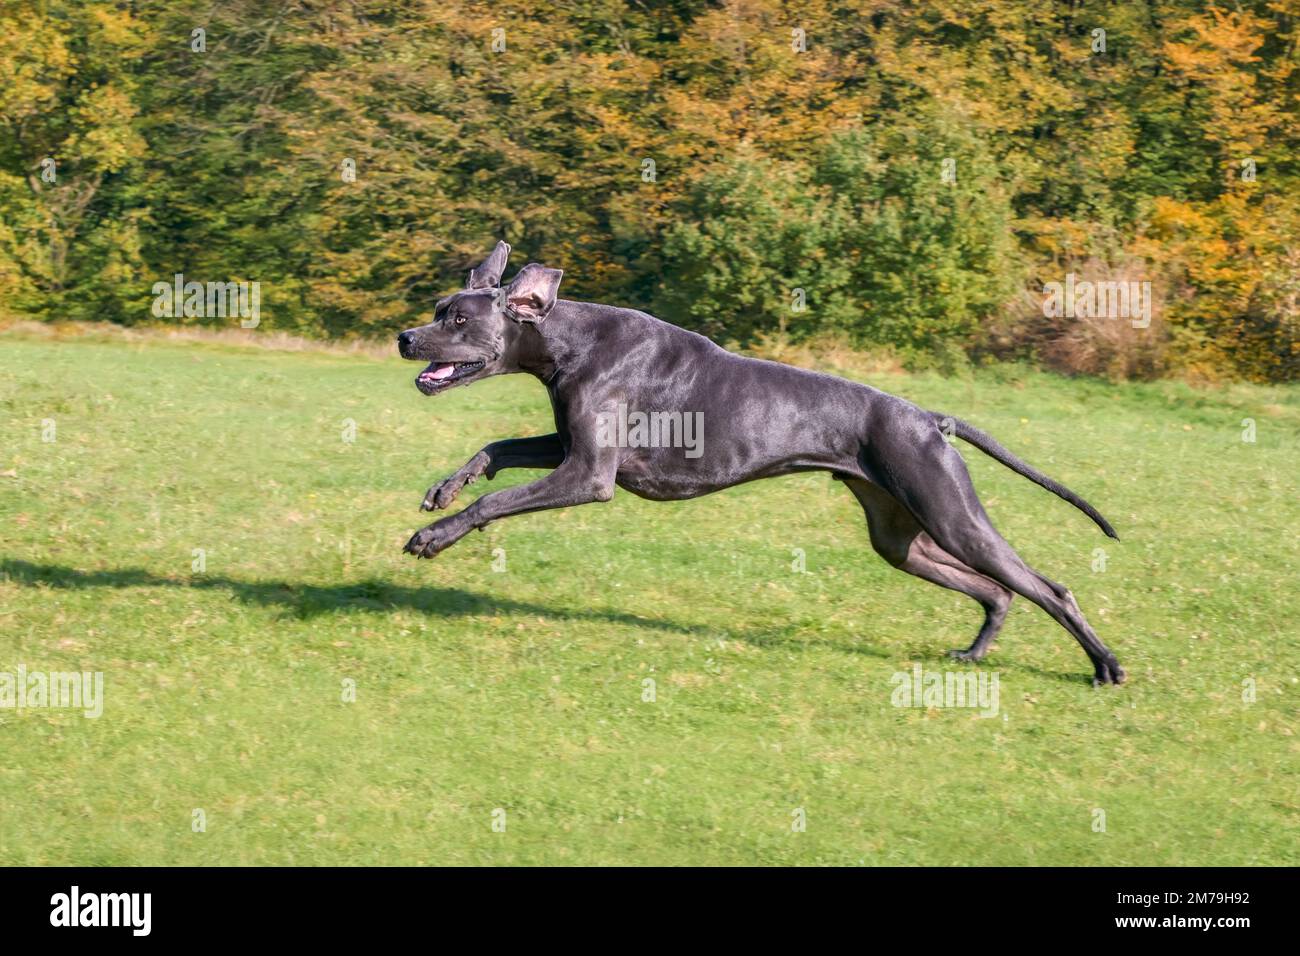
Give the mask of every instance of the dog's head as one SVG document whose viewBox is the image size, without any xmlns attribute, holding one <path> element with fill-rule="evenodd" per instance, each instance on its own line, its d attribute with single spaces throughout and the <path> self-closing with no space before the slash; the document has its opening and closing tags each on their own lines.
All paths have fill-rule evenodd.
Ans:
<svg viewBox="0 0 1300 956">
<path fill-rule="evenodd" d="M 502 240 L 484 262 L 470 272 L 465 289 L 437 302 L 432 323 L 404 331 L 397 336 L 401 357 L 430 363 L 416 378 L 416 387 L 427 396 L 492 375 L 520 371 L 519 347 L 524 327 L 541 323 L 554 307 L 563 271 L 531 263 L 520 270 L 506 287 L 499 286 L 510 251 L 510 246 Z"/>
</svg>

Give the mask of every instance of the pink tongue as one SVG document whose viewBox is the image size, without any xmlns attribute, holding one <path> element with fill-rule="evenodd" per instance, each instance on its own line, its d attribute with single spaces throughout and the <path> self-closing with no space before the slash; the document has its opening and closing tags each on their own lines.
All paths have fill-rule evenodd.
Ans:
<svg viewBox="0 0 1300 956">
<path fill-rule="evenodd" d="M 451 375 L 454 371 L 454 364 L 448 364 L 439 366 L 431 372 L 424 373 L 421 378 L 431 378 L 435 380 L 441 380 Z"/>
</svg>

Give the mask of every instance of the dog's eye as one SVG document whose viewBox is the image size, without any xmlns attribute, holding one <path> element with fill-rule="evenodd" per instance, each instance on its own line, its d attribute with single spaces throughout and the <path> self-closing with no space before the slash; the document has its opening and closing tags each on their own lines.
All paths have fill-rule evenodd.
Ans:
<svg viewBox="0 0 1300 956">
<path fill-rule="evenodd" d="M 461 314 L 456 316 L 454 320 L 456 325 L 461 325 L 465 323 L 466 319 L 465 315 Z"/>
</svg>

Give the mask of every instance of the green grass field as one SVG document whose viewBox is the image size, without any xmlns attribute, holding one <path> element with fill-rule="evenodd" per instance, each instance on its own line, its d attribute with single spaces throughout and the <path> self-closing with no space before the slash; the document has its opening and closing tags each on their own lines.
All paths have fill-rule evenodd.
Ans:
<svg viewBox="0 0 1300 956">
<path fill-rule="evenodd" d="M 995 523 L 1033 566 L 1066 584 L 1131 675 L 1123 688 L 1092 689 L 1086 656 L 1047 615 L 1018 599 L 995 651 L 978 669 L 999 675 L 1000 713 L 985 720 L 966 708 L 894 708 L 891 675 L 904 670 L 971 670 L 943 655 L 973 638 L 982 614 L 973 601 L 892 570 L 871 551 L 858 505 L 830 476 L 808 475 L 757 483 L 689 503 L 653 504 L 620 491 L 611 503 L 502 520 L 429 562 L 402 555 L 425 490 L 491 439 L 552 431 L 545 392 L 520 375 L 425 399 L 411 385 L 416 365 L 364 356 L 82 334 L 60 340 L 12 331 L 0 337 L 0 671 L 103 671 L 106 703 L 98 720 L 64 710 L 0 709 L 0 864 L 1294 864 L 1300 861 L 1300 627 L 1296 605 L 1300 503 L 1300 389 L 1240 386 L 1200 391 L 1181 384 L 1113 385 L 999 367 L 959 379 L 878 374 L 872 384 L 970 420 L 1097 505 L 1124 538 L 1113 543 L 1073 508 L 964 445 L 962 450 Z M 461 503 L 534 474 L 509 472 L 465 490 Z M 1255 419 L 1256 442 L 1243 442 L 1243 418 Z M 795 548 L 806 554 L 806 574 L 792 571 Z"/>
</svg>

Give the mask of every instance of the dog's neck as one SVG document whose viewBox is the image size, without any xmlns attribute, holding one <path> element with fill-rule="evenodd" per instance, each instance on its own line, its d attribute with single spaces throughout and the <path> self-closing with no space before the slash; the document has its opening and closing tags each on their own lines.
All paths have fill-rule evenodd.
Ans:
<svg viewBox="0 0 1300 956">
<path fill-rule="evenodd" d="M 558 372 L 562 371 L 574 348 L 567 335 L 570 316 L 553 314 L 541 323 L 518 322 L 514 324 L 513 333 L 507 343 L 507 353 L 515 369 L 533 375 L 545 384 L 550 384 Z M 556 312 L 561 311 L 557 303 Z"/>
</svg>

